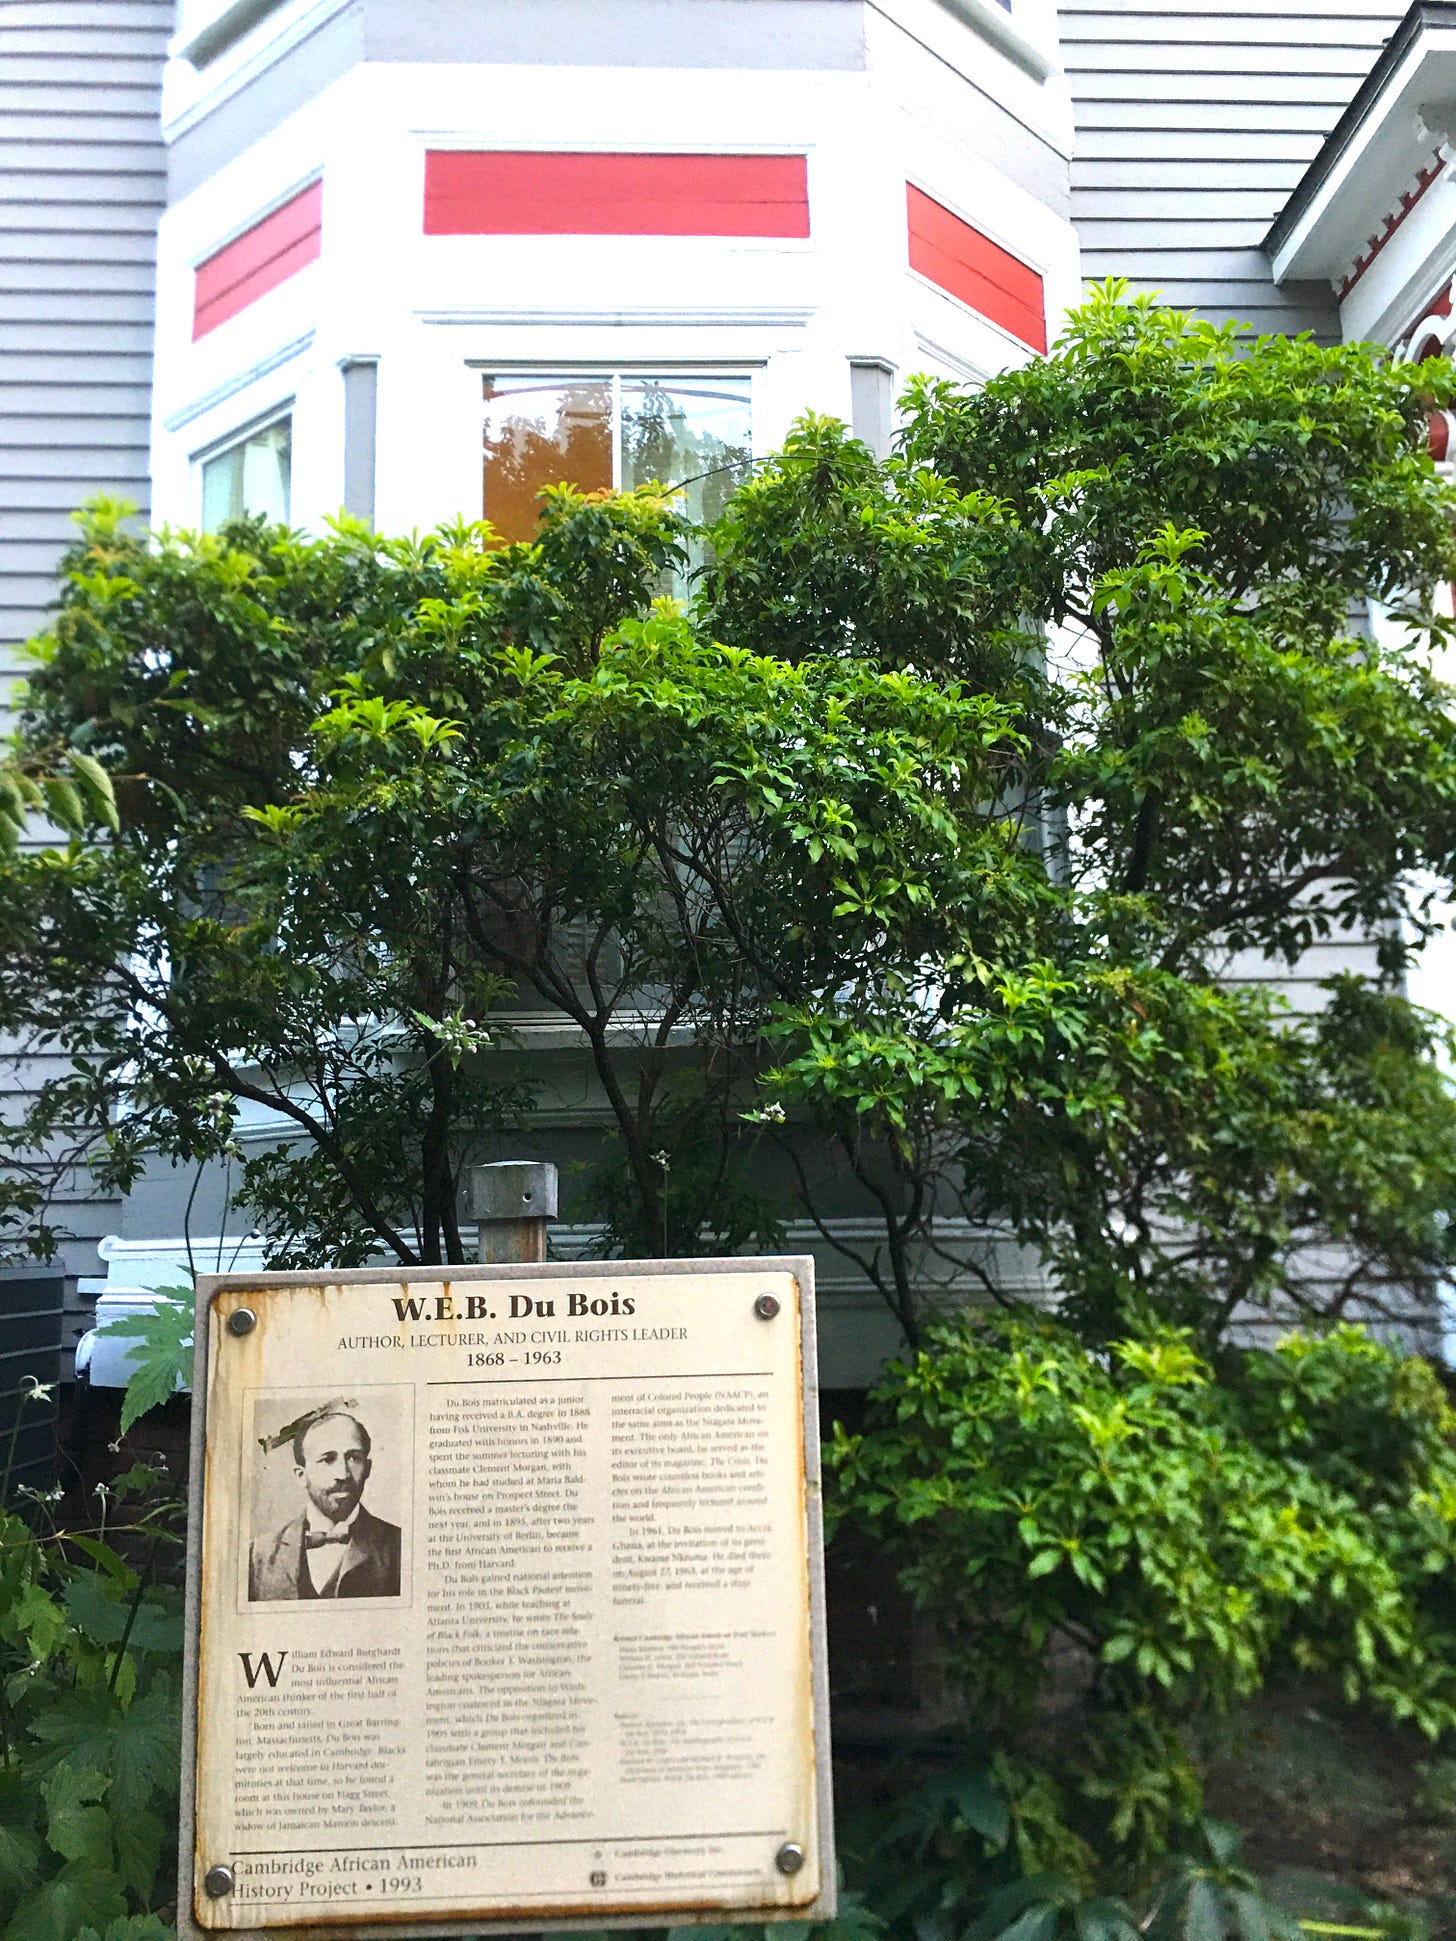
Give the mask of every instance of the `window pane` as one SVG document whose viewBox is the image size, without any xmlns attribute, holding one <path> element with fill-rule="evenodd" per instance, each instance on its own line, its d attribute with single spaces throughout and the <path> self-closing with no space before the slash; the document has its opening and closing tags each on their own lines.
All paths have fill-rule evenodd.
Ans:
<svg viewBox="0 0 1456 1941">
<path fill-rule="evenodd" d="M 544 485 L 567 482 L 585 490 L 610 489 L 613 483 L 612 444 L 612 383 L 608 377 L 577 380 L 534 377 L 505 379 L 485 378 L 483 514 L 506 542 L 533 538 L 539 513 L 537 496 Z"/>
<path fill-rule="evenodd" d="M 734 490 L 747 478 L 751 458 L 750 381 L 746 376 L 722 378 L 624 378 L 622 382 L 622 489 L 650 482 L 683 487 L 683 510 L 697 523 L 716 519 Z"/>
<path fill-rule="evenodd" d="M 216 531 L 226 521 L 247 516 L 262 516 L 272 522 L 287 524 L 290 514 L 291 474 L 291 420 L 282 420 L 262 429 L 202 464 L 202 526 L 205 531 Z"/>
</svg>

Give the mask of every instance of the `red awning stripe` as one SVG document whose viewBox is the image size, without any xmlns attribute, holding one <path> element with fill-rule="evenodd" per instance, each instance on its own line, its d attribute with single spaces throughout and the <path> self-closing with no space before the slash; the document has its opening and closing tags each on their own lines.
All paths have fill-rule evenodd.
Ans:
<svg viewBox="0 0 1456 1941">
<path fill-rule="evenodd" d="M 914 186 L 907 183 L 907 217 L 910 267 L 1040 353 L 1046 350 L 1044 281 L 1036 271 Z"/>
<path fill-rule="evenodd" d="M 232 317 L 321 255 L 322 181 L 316 181 L 204 261 L 195 272 L 194 341 Z"/>
<path fill-rule="evenodd" d="M 496 151 L 429 151 L 426 156 L 424 224 L 425 234 L 701 235 L 805 238 L 809 233 L 806 162 L 802 155 L 689 155 Z"/>
</svg>

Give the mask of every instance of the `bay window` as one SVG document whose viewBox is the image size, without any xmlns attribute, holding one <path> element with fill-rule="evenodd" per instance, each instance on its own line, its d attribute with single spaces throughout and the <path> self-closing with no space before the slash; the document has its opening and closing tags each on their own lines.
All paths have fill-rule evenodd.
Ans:
<svg viewBox="0 0 1456 1941">
<path fill-rule="evenodd" d="M 684 513 L 696 522 L 712 521 L 747 474 L 751 461 L 750 379 L 745 375 L 680 374 L 658 375 L 623 371 L 607 373 L 488 373 L 484 376 L 483 514 L 506 542 L 532 538 L 538 517 L 537 495 L 546 484 L 569 483 L 584 490 L 629 489 L 652 482 L 681 489 Z"/>
</svg>

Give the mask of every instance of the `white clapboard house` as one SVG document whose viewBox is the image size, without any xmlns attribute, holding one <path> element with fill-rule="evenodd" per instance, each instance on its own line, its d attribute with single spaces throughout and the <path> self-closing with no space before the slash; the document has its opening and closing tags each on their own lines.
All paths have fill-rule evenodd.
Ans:
<svg viewBox="0 0 1456 1941">
<path fill-rule="evenodd" d="M 159 521 L 212 525 L 243 507 L 311 526 L 341 505 L 390 531 L 486 511 L 506 530 L 529 513 L 490 472 L 491 421 L 525 393 L 593 415 L 604 484 L 625 483 L 619 428 L 645 384 L 670 390 L 694 436 L 767 451 L 805 408 L 836 413 L 882 450 L 898 384 L 919 369 L 973 381 L 1040 351 L 1085 279 L 1118 273 L 1185 306 L 1270 328 L 1449 338 L 1456 207 L 1448 163 L 1456 143 L 1456 5 L 1300 0 L 1242 10 L 1179 0 L 496 0 L 179 0 L 36 0 L 8 0 L 0 12 L 4 344 L 0 418 L 0 638 L 13 646 L 39 627 L 72 507 L 94 490 L 123 491 Z M 120 1205 L 70 1183 L 66 1267 L 87 1292 L 148 1288 L 176 1275 L 190 1178 L 160 1169 Z M 890 1342 L 872 1299 L 818 1244 L 829 1303 L 825 1380 L 862 1381 Z M 256 1265 L 259 1248 L 211 1180 L 196 1197 L 191 1249 L 199 1265 Z M 1363 952 L 1355 939 L 1305 967 L 1311 980 Z M 592 1236 L 566 1227 L 557 1243 L 567 1253 Z"/>
</svg>

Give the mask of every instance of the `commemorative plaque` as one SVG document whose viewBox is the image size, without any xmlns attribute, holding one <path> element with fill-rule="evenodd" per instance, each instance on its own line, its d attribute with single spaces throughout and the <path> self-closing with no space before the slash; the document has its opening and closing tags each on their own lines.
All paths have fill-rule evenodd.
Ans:
<svg viewBox="0 0 1456 1941">
<path fill-rule="evenodd" d="M 532 1930 L 828 1918 L 833 1902 L 810 1260 L 773 1259 L 203 1276 L 198 1289 L 180 1928 L 185 1937 L 322 1931 L 340 1937 Z"/>
</svg>

